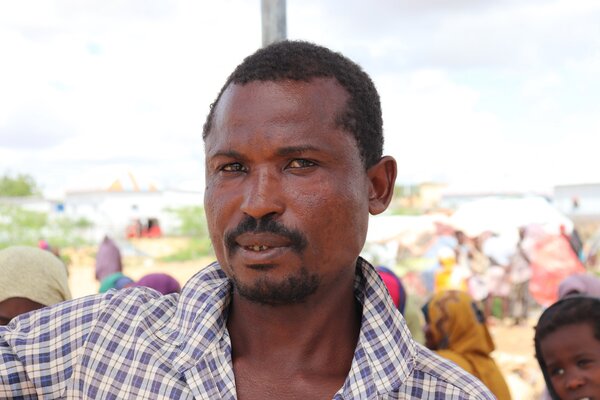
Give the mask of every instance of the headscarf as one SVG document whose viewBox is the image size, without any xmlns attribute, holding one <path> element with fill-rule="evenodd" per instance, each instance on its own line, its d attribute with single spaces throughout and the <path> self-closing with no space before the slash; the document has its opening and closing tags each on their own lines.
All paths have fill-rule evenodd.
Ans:
<svg viewBox="0 0 600 400">
<path fill-rule="evenodd" d="M 98 249 L 96 256 L 95 274 L 98 281 L 101 281 L 108 276 L 114 273 L 122 271 L 122 267 L 121 254 L 119 249 L 114 242 L 107 236 L 105 236 Z"/>
<path fill-rule="evenodd" d="M 456 291 L 444 291 L 436 294 L 431 299 L 423 308 L 424 313 L 429 326 L 433 341 L 437 348 L 436 352 L 441 356 L 452 361 L 482 381 L 499 400 L 510 399 L 510 391 L 498 367 L 490 355 L 495 347 L 484 321 L 483 315 L 466 292 Z"/>
<path fill-rule="evenodd" d="M 600 297 L 600 279 L 591 275 L 583 274 L 574 274 L 563 279 L 559 285 L 558 290 L 558 298 L 562 300 L 566 295 L 575 293 L 579 294 L 597 297 Z"/>
<path fill-rule="evenodd" d="M 169 275 L 164 273 L 155 273 L 149 274 L 141 278 L 134 284 L 131 286 L 141 286 L 153 288 L 164 295 L 172 293 L 178 293 L 181 291 L 181 287 L 179 283 L 176 279 Z"/>
<path fill-rule="evenodd" d="M 0 250 L 0 302 L 13 297 L 22 297 L 47 306 L 71 299 L 71 293 L 69 289 L 66 267 L 60 259 L 50 252 L 35 247 L 25 246 L 13 246 Z"/>
<path fill-rule="evenodd" d="M 404 314 L 406 302 L 406 292 L 401 280 L 395 273 L 387 268 L 379 265 L 376 269 L 378 273 L 384 282 L 390 294 L 395 305 L 400 312 Z"/>
<path fill-rule="evenodd" d="M 101 282 L 99 290 L 99 293 L 104 293 L 111 289 L 121 289 L 130 286 L 135 282 L 130 278 L 124 275 L 120 272 L 116 272 L 104 278 Z"/>
</svg>

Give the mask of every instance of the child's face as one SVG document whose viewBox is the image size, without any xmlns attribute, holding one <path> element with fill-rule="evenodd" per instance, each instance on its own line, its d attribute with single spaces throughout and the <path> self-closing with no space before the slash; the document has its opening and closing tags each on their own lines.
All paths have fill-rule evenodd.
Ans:
<svg viewBox="0 0 600 400">
<path fill-rule="evenodd" d="M 594 400 L 600 400 L 600 342 L 594 337 L 592 326 L 587 323 L 580 323 L 566 326 L 552 333 L 542 340 L 540 344 L 541 353 L 547 367 L 547 371 L 551 379 L 552 385 L 561 400 L 579 400 L 583 399 Z"/>
</svg>

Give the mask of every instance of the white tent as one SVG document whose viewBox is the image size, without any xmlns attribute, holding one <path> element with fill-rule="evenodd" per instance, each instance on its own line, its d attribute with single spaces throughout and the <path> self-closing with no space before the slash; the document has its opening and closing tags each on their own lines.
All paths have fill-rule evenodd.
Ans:
<svg viewBox="0 0 600 400">
<path fill-rule="evenodd" d="M 558 232 L 561 225 L 565 227 L 566 232 L 570 233 L 573 228 L 573 222 L 542 197 L 506 198 L 489 197 L 462 204 L 450 218 L 451 225 L 456 229 L 464 231 L 467 235 L 472 237 L 488 231 L 499 233 L 506 232 L 531 225 L 541 226 L 549 232 Z"/>
</svg>

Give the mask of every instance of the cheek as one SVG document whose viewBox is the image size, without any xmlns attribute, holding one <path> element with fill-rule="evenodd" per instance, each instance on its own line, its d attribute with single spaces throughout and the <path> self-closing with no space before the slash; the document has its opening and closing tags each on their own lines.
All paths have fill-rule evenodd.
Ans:
<svg viewBox="0 0 600 400">
<path fill-rule="evenodd" d="M 304 228 L 312 235 L 318 238 L 316 245 L 327 246 L 332 257 L 338 257 L 335 250 L 339 248 L 342 252 L 347 253 L 351 249 L 360 252 L 365 240 L 368 223 L 368 204 L 366 192 L 358 192 L 350 190 L 351 188 L 338 185 L 331 187 L 320 185 L 313 189 L 305 191 L 303 196 L 295 201 L 298 206 L 298 217 L 307 222 Z"/>
<path fill-rule="evenodd" d="M 225 225 L 228 219 L 228 210 L 231 202 L 225 192 L 216 190 L 210 186 L 206 187 L 204 201 L 204 206 L 208 230 L 216 252 L 220 246 L 219 244 L 222 240 L 224 230 L 228 228 Z"/>
</svg>

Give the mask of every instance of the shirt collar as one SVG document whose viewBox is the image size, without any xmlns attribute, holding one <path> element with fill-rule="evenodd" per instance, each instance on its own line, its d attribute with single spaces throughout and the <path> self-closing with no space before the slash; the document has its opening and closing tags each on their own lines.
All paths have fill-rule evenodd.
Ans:
<svg viewBox="0 0 600 400">
<path fill-rule="evenodd" d="M 401 314 L 395 306 L 384 284 L 374 268 L 363 259 L 359 258 L 357 263 L 355 283 L 355 296 L 363 306 L 360 335 L 350 372 L 342 390 L 343 398 L 371 398 L 375 393 L 380 394 L 397 391 L 403 382 L 407 380 L 415 366 L 417 349 L 404 320 Z"/>
<path fill-rule="evenodd" d="M 408 377 L 415 366 L 416 346 L 408 330 L 401 314 L 394 305 L 384 284 L 373 267 L 361 257 L 357 260 L 355 283 L 355 296 L 363 307 L 360 333 L 350 372 L 341 390 L 343 398 L 355 398 L 359 392 L 369 397 L 376 393 L 380 394 L 396 391 Z M 229 339 L 226 330 L 227 313 L 231 299 L 232 285 L 216 261 L 193 276 L 183 288 L 174 317 L 157 333 L 163 340 L 172 344 L 175 349 L 171 358 L 174 366 L 181 373 L 195 366 L 204 357 L 214 353 L 218 348 L 231 348 L 228 342 L 225 347 L 220 342 Z"/>
</svg>

